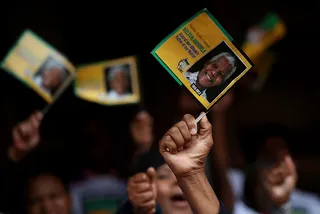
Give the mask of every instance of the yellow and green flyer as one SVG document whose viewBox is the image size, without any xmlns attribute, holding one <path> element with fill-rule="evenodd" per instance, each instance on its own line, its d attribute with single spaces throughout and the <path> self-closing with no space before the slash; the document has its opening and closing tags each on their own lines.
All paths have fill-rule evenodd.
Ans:
<svg viewBox="0 0 320 214">
<path fill-rule="evenodd" d="M 104 105 L 117 105 L 132 104 L 140 102 L 140 91 L 137 64 L 137 60 L 135 56 L 129 56 L 122 58 L 95 63 L 77 67 L 77 74 L 75 84 L 75 92 L 77 96 L 85 100 L 98 103 Z"/>
<path fill-rule="evenodd" d="M 249 56 L 251 60 L 255 63 L 258 58 L 263 55 L 264 52 L 270 47 L 278 41 L 282 39 L 286 34 L 286 27 L 284 23 L 280 17 L 276 13 L 270 12 L 264 17 L 262 21 L 255 26 L 251 27 L 248 31 L 245 42 L 242 46 L 243 51 Z"/>
<path fill-rule="evenodd" d="M 202 105 L 208 112 L 212 106 L 244 75 L 253 67 L 253 64 L 243 51 L 237 47 L 232 38 L 207 9 L 203 9 L 184 23 L 157 45 L 152 54 L 160 63 L 172 76 L 181 86 L 185 86 L 188 90 Z"/>
<path fill-rule="evenodd" d="M 49 104 L 53 103 L 63 92 L 69 84 L 73 81 L 75 74 L 75 67 L 60 53 L 52 47 L 30 30 L 26 30 L 21 36 L 2 62 L 1 67 L 8 72 L 34 90 Z"/>
<path fill-rule="evenodd" d="M 281 19 L 277 14 L 273 12 L 269 12 L 259 23 L 249 28 L 247 32 L 246 38 L 242 46 L 243 50 L 250 58 L 255 63 L 255 67 L 246 76 L 247 82 L 246 86 L 252 91 L 256 92 L 261 90 L 265 83 L 275 61 L 276 61 L 276 57 L 274 53 L 268 49 L 285 37 L 286 33 L 286 27 L 284 23 Z"/>
<path fill-rule="evenodd" d="M 136 103 L 140 102 L 140 94 L 139 81 L 137 67 L 137 60 L 135 56 L 124 57 L 119 59 L 110 60 L 83 66 L 75 66 L 65 57 L 51 46 L 30 30 L 28 28 L 21 36 L 2 62 L 1 67 L 8 72 L 31 88 L 50 104 L 54 102 L 75 79 L 74 91 L 77 96 L 83 99 L 105 105 L 118 105 Z"/>
</svg>

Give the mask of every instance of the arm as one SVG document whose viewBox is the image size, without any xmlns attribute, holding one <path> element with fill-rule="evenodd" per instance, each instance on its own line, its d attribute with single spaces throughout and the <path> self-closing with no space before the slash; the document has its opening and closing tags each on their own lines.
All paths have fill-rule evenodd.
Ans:
<svg viewBox="0 0 320 214">
<path fill-rule="evenodd" d="M 6 153 L 3 158 L 2 163 L 0 167 L 0 184 L 3 186 L 0 186 L 1 197 L 0 200 L 0 207 L 1 211 L 6 211 L 10 212 L 17 207 L 15 203 L 18 190 L 19 176 L 21 172 L 21 166 L 20 162 L 26 155 L 29 152 L 37 146 L 39 142 L 39 128 L 42 117 L 42 113 L 34 113 L 27 119 L 13 128 L 12 133 L 12 141 L 8 148 Z"/>
<path fill-rule="evenodd" d="M 178 184 L 184 193 L 194 213 L 201 214 L 218 214 L 220 209 L 220 205 L 218 200 L 212 188 L 208 181 L 204 171 L 196 173 L 178 179 Z"/>
<path fill-rule="evenodd" d="M 160 152 L 168 165 L 176 177 L 179 185 L 184 193 L 189 204 L 194 213 L 199 214 L 215 214 L 222 213 L 221 207 L 218 200 L 205 175 L 205 161 L 210 151 L 213 144 L 212 131 L 211 125 L 205 115 L 199 123 L 199 130 L 197 133 L 197 125 L 194 117 L 190 115 L 185 115 L 182 120 L 173 126 L 163 137 L 160 142 Z"/>
</svg>

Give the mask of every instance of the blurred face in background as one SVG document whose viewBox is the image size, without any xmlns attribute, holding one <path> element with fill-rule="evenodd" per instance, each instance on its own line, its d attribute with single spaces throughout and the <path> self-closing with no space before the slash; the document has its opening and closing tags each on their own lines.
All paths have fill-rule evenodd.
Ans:
<svg viewBox="0 0 320 214">
<path fill-rule="evenodd" d="M 43 72 L 42 77 L 43 81 L 42 82 L 43 87 L 44 87 L 48 89 L 57 89 L 60 85 L 62 81 L 62 72 L 59 68 L 55 67 L 51 67 Z"/>
<path fill-rule="evenodd" d="M 129 84 L 129 82 L 126 73 L 124 72 L 127 72 L 122 70 L 115 73 L 112 80 L 110 81 L 111 87 L 114 90 L 119 94 L 123 94 L 127 92 Z"/>
<path fill-rule="evenodd" d="M 257 168 L 255 185 L 253 186 L 254 190 L 254 198 L 255 202 L 261 210 L 266 210 L 272 206 L 272 204 L 280 204 L 287 200 L 290 195 L 291 188 L 294 188 L 295 184 L 295 173 L 296 173 L 293 159 L 289 152 L 289 150 L 286 141 L 282 137 L 274 136 L 270 136 L 265 142 L 261 148 L 258 158 L 258 163 L 260 164 Z"/>
<path fill-rule="evenodd" d="M 177 181 L 175 176 L 169 167 L 165 164 L 164 164 L 157 169 L 156 183 L 157 191 L 157 201 L 159 204 L 164 214 L 192 214 L 192 211 L 182 191 L 179 186 L 178 187 Z"/>
<path fill-rule="evenodd" d="M 71 214 L 71 201 L 70 197 L 61 180 L 57 177 L 47 174 L 49 175 L 40 175 L 36 177 L 31 178 L 28 184 L 27 193 L 27 213 L 30 214 Z"/>
</svg>

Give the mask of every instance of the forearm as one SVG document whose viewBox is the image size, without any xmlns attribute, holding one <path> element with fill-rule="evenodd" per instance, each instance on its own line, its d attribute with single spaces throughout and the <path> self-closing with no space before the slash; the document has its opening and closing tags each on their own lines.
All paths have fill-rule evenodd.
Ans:
<svg viewBox="0 0 320 214">
<path fill-rule="evenodd" d="M 192 209 L 195 214 L 219 214 L 220 205 L 218 200 L 215 194 L 208 181 L 204 171 L 200 171 L 202 172 L 197 172 L 189 175 L 182 178 L 178 178 L 178 184 L 184 193 Z"/>
</svg>

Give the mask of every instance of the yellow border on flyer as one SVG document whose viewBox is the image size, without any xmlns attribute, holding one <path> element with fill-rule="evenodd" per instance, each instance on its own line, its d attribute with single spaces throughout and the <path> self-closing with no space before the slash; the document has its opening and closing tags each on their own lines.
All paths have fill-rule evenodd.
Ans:
<svg viewBox="0 0 320 214">
<path fill-rule="evenodd" d="M 177 28 L 157 45 L 152 51 L 151 53 L 158 61 L 169 73 L 177 82 L 180 85 L 182 85 L 187 88 L 197 101 L 208 111 L 212 108 L 214 104 L 230 90 L 236 82 L 242 78 L 254 65 L 247 55 L 236 45 L 232 38 L 227 32 L 221 25 L 207 9 L 203 9 L 196 14 L 181 25 Z M 243 71 L 225 87 L 223 91 L 219 93 L 213 101 L 209 103 L 206 99 L 199 95 L 191 88 L 190 83 L 183 75 L 181 72 L 175 71 L 168 67 L 157 54 L 157 52 L 161 46 L 180 30 L 202 14 L 206 14 L 214 23 L 220 30 L 221 34 L 225 36 L 225 40 L 222 40 L 220 44 L 224 42 L 235 55 L 243 64 L 247 68 Z M 208 49 L 207 54 L 203 55 L 198 61 L 212 51 L 217 46 Z"/>
</svg>

